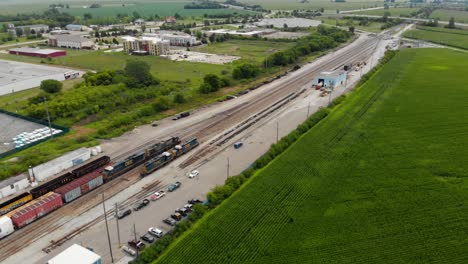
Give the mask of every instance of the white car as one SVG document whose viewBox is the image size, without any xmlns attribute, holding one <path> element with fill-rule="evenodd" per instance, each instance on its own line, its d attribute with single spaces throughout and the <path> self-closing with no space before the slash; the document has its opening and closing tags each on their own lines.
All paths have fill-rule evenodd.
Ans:
<svg viewBox="0 0 468 264">
<path fill-rule="evenodd" d="M 190 179 L 191 177 L 191 179 L 196 177 L 199 176 L 199 172 L 198 170 L 194 170 L 190 172 L 188 176 Z"/>
<path fill-rule="evenodd" d="M 122 248 L 122 250 L 131 256 L 136 256 L 136 251 L 133 249 L 125 245 L 123 245 Z"/>
<path fill-rule="evenodd" d="M 164 197 L 166 193 L 163 191 L 159 191 L 150 196 L 151 200 L 155 201 L 160 199 L 160 198 Z"/>
<path fill-rule="evenodd" d="M 149 233 L 154 236 L 160 238 L 163 236 L 163 231 L 159 229 L 154 227 L 150 227 L 148 231 L 148 233 Z"/>
</svg>

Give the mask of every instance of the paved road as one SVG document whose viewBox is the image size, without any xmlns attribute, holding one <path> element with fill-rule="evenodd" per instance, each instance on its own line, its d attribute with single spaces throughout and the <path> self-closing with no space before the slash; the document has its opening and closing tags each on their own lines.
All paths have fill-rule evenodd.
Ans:
<svg viewBox="0 0 468 264">
<path fill-rule="evenodd" d="M 29 41 L 25 42 L 21 42 L 10 44 L 8 44 L 0 45 L 0 49 L 6 49 L 18 46 L 23 46 L 31 44 L 43 43 L 47 40 L 46 39 L 42 39 L 42 40 Z"/>
<path fill-rule="evenodd" d="M 212 187 L 218 184 L 222 184 L 227 176 L 226 163 L 226 157 L 230 157 L 230 175 L 235 175 L 247 167 L 259 156 L 266 151 L 276 137 L 276 123 L 280 123 L 279 136 L 287 134 L 305 119 L 310 104 L 310 113 L 329 102 L 327 97 L 318 97 L 316 91 L 309 89 L 306 93 L 279 112 L 272 116 L 263 120 L 230 141 L 242 140 L 246 143 L 243 149 L 235 150 L 229 146 L 213 157 L 209 157 L 186 169 L 181 169 L 177 167 L 185 158 L 177 160 L 165 168 L 155 172 L 106 201 L 106 207 L 111 209 L 114 204 L 124 201 L 133 194 L 140 191 L 144 186 L 157 180 L 161 180 L 166 185 L 177 180 L 183 181 L 182 188 L 164 198 L 160 201 L 154 202 L 147 208 L 135 213 L 119 222 L 121 238 L 123 244 L 132 237 L 134 223 L 136 223 L 137 233 L 142 234 L 150 226 L 157 226 L 168 230 L 161 220 L 173 212 L 174 208 L 183 206 L 189 198 L 203 198 Z M 148 134 L 157 137 L 179 132 L 187 127 L 196 127 L 197 123 L 212 118 L 221 112 L 240 106 L 252 100 L 257 100 L 279 87 L 286 87 L 293 81 L 300 79 L 299 76 L 305 76 L 304 83 L 297 87 L 288 87 L 294 91 L 303 87 L 310 87 L 310 71 L 317 71 L 318 67 L 340 58 L 334 63 L 335 67 L 340 65 L 339 59 L 344 58 L 352 49 L 361 48 L 371 39 L 362 36 L 359 40 L 347 47 L 323 57 L 284 78 L 256 90 L 235 100 L 221 104 L 202 108 L 189 118 L 177 121 L 165 120 L 156 128 L 145 126 L 138 128 L 124 136 L 107 142 L 103 149 L 108 153 L 122 153 L 148 140 Z M 83 232 L 48 255 L 44 254 L 41 249 L 48 245 L 49 241 L 57 239 L 84 223 L 102 214 L 102 207 L 98 206 L 80 216 L 72 219 L 65 225 L 57 228 L 55 232 L 50 233 L 21 251 L 7 259 L 4 263 L 17 263 L 25 258 L 37 260 L 38 263 L 43 263 L 52 256 L 57 254 L 72 243 L 80 243 L 93 248 L 104 257 L 104 263 L 109 263 L 110 257 L 107 247 L 104 224 L 97 224 Z M 115 219 L 110 219 L 110 225 L 112 244 L 116 258 L 124 256 L 118 249 Z M 195 167 L 199 168 L 201 176 L 193 181 L 185 177 L 186 173 Z M 376 64 L 375 62 L 383 53 L 382 48 L 374 51 L 374 63 L 368 63 L 368 67 Z M 354 80 L 369 69 L 364 69 L 363 72 L 353 72 Z M 333 93 L 333 97 L 345 92 L 343 88 Z M 14 234 L 8 238 L 12 243 L 15 239 Z M 383 41 L 379 47 L 386 47 Z"/>
</svg>

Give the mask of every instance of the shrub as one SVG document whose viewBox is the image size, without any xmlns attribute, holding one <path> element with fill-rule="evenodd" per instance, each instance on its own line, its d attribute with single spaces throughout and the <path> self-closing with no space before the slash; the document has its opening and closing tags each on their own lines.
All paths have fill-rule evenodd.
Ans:
<svg viewBox="0 0 468 264">
<path fill-rule="evenodd" d="M 51 79 L 47 79 L 49 80 L 44 80 L 41 82 L 40 89 L 48 93 L 56 93 L 60 92 L 63 86 L 63 84 L 59 81 Z"/>
</svg>

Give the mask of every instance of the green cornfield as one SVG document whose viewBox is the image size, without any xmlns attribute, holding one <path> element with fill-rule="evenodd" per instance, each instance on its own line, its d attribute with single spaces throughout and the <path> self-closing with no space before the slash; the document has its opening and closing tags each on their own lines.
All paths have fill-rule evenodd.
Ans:
<svg viewBox="0 0 468 264">
<path fill-rule="evenodd" d="M 365 84 L 351 93 L 343 103 L 275 160 L 256 174 L 237 192 L 208 214 L 189 231 L 182 235 L 155 263 L 432 263 L 468 263 L 468 161 L 468 75 L 463 74 L 467 66 L 468 54 L 444 49 L 407 49 L 400 52 Z"/>
</svg>

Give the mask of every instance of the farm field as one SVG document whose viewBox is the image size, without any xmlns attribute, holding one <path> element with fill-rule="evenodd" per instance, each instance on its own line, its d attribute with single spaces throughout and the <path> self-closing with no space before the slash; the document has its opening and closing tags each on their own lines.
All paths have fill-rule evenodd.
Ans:
<svg viewBox="0 0 468 264">
<path fill-rule="evenodd" d="M 431 13 L 430 18 L 437 18 L 440 20 L 445 21 L 449 21 L 450 17 L 454 17 L 455 21 L 461 23 L 468 23 L 468 13 L 467 11 L 447 10 L 441 9 L 437 9 Z"/>
<path fill-rule="evenodd" d="M 451 50 L 435 49 L 416 50 L 408 49 L 402 51 L 363 86 L 354 91 L 343 103 L 275 160 L 259 172 L 237 192 L 195 224 L 192 230 L 180 237 L 155 263 L 186 263 L 187 258 L 196 263 L 464 263 L 468 262 L 467 237 L 468 223 L 466 219 L 468 192 L 467 133 L 468 125 L 466 121 L 468 93 L 468 76 L 461 75 L 468 59 L 468 54 Z"/>
<path fill-rule="evenodd" d="M 402 16 L 410 16 L 411 13 L 416 11 L 420 8 L 390 8 L 388 9 L 380 9 L 376 10 L 360 11 L 356 12 L 356 14 L 363 14 L 370 15 L 383 16 L 386 11 L 390 12 L 391 16 L 397 16 L 395 17 Z"/>
<path fill-rule="evenodd" d="M 462 30 L 441 28 L 427 27 L 418 26 L 416 29 L 407 31 L 403 34 L 406 38 L 419 39 L 436 43 L 455 47 L 463 49 L 468 49 L 468 30 Z"/>
<path fill-rule="evenodd" d="M 248 11 L 233 9 L 184 9 L 184 5 L 191 3 L 190 1 L 182 2 L 173 2 L 169 1 L 167 2 L 145 3 L 137 2 L 123 6 L 119 4 L 106 5 L 105 2 L 102 7 L 91 9 L 80 6 L 71 6 L 71 8 L 65 11 L 75 16 L 83 16 L 83 14 L 88 13 L 95 17 L 113 17 L 120 13 L 125 15 L 125 13 L 130 15 L 136 12 L 143 16 L 155 15 L 156 14 L 160 16 L 173 16 L 176 12 L 182 16 L 202 16 L 205 14 L 212 14 L 253 13 Z"/>
<path fill-rule="evenodd" d="M 267 9 L 278 10 L 285 9 L 289 10 L 298 9 L 314 9 L 323 8 L 329 10 L 335 11 L 336 9 L 345 10 L 383 6 L 384 1 L 369 0 L 355 0 L 347 1 L 343 3 L 337 3 L 324 0 L 319 0 L 309 1 L 305 3 L 301 3 L 301 1 L 295 1 L 273 0 L 246 0 L 241 2 L 252 4 L 258 4 Z"/>
<path fill-rule="evenodd" d="M 199 47 L 191 48 L 191 50 L 195 51 L 218 54 L 239 56 L 243 58 L 244 61 L 248 61 L 257 63 L 261 63 L 267 56 L 294 46 L 294 42 L 280 42 L 257 40 L 230 40 L 224 42 L 201 46 Z"/>
</svg>

